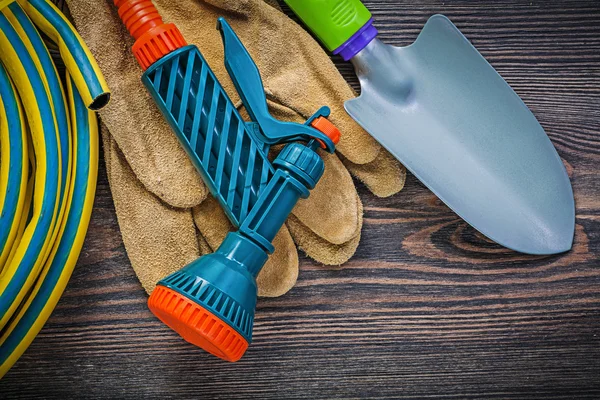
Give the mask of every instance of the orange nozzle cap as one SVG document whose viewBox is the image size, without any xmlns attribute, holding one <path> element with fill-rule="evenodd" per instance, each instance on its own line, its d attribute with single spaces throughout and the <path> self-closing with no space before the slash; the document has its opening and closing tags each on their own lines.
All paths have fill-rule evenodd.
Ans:
<svg viewBox="0 0 600 400">
<path fill-rule="evenodd" d="M 341 136 L 339 129 L 331 122 L 327 118 L 323 117 L 319 117 L 311 122 L 311 126 L 324 134 L 331 139 L 336 146 L 339 143 Z M 326 148 L 325 144 L 320 140 L 316 139 L 320 142 L 322 148 Z"/>
<path fill-rule="evenodd" d="M 181 33 L 174 24 L 165 24 L 151 0 L 114 0 L 114 4 L 118 7 L 118 14 L 130 33 L 136 40 L 132 50 L 141 67 L 145 70 L 160 58 L 181 47 L 187 44 Z"/>
<path fill-rule="evenodd" d="M 151 311 L 163 322 L 183 337 L 187 341 L 222 359 L 232 362 L 238 361 L 244 354 L 249 344 L 238 332 L 212 313 L 178 292 L 167 287 L 158 285 L 149 298 L 148 305 Z"/>
</svg>

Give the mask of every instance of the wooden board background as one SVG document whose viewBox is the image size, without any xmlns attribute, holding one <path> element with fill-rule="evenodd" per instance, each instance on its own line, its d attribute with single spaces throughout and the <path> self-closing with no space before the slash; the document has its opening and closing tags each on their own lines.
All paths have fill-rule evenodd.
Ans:
<svg viewBox="0 0 600 400">
<path fill-rule="evenodd" d="M 600 398 L 600 103 L 600 1 L 588 0 L 490 0 L 486 1 L 374 0 L 364 1 L 374 13 L 383 40 L 398 45 L 410 44 L 430 15 L 440 12 L 449 16 L 522 97 L 545 128 L 569 169 L 577 205 L 577 232 L 573 251 L 554 257 L 529 257 L 507 251 L 486 240 L 454 215 L 414 178 L 409 176 L 404 192 L 389 199 L 377 199 L 359 187 L 365 207 L 364 238 L 354 259 L 340 268 L 324 267 L 302 257 L 299 284 L 283 298 L 259 300 L 254 341 L 243 360 L 236 364 L 224 363 L 182 341 L 152 316 L 145 306 L 146 296 L 130 268 L 120 236 L 105 172 L 101 172 L 92 223 L 80 262 L 56 311 L 27 352 L 0 383 L 0 397 L 91 398 L 389 398 Z M 348 82 L 358 85 L 350 67 L 336 60 Z"/>
</svg>

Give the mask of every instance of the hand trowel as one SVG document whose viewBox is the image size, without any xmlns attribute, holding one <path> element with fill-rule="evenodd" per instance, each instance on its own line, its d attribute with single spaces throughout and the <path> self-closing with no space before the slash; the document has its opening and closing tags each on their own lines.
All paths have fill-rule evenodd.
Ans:
<svg viewBox="0 0 600 400">
<path fill-rule="evenodd" d="M 573 241 L 575 218 L 573 193 L 564 165 L 539 122 L 519 97 L 449 19 L 441 15 L 431 17 L 414 43 L 406 47 L 394 47 L 380 42 L 370 13 L 360 0 L 284 0 L 329 50 L 352 62 L 361 84 L 361 96 L 344 103 L 347 112 L 436 195 L 469 224 L 494 241 L 510 249 L 529 254 L 553 254 L 570 250 Z"/>
</svg>

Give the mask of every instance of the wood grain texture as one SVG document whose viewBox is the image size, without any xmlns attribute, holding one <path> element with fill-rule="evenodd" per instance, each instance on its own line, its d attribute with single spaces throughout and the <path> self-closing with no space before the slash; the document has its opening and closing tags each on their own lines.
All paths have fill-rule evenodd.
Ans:
<svg viewBox="0 0 600 400">
<path fill-rule="evenodd" d="M 259 300 L 253 343 L 244 358 L 236 364 L 227 364 L 189 345 L 157 321 L 146 308 L 146 296 L 129 265 L 120 237 L 105 172 L 101 173 L 94 214 L 84 251 L 66 292 L 53 315 L 31 347 L 0 383 L 0 398 L 278 398 L 454 398 L 459 399 L 600 398 L 600 94 L 600 2 L 593 0 L 497 0 L 491 1 L 367 0 L 385 42 L 405 46 L 414 40 L 428 16 L 439 12 L 447 14 L 515 89 L 540 120 L 567 165 L 575 193 L 577 208 L 577 230 L 574 251 L 554 257 L 530 257 L 508 251 L 488 241 L 458 218 L 410 175 L 403 193 L 388 199 L 376 199 L 360 186 L 365 208 L 365 227 L 358 253 L 348 264 L 338 268 L 323 267 L 303 257 L 298 285 L 283 298 Z M 357 88 L 351 67 L 336 60 L 344 76 Z"/>
</svg>

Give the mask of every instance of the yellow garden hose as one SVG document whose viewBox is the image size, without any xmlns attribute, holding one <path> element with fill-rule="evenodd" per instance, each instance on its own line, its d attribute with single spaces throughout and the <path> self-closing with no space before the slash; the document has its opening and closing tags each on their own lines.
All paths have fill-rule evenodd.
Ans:
<svg viewBox="0 0 600 400">
<path fill-rule="evenodd" d="M 74 152 L 73 187 L 67 200 L 69 210 L 63 229 L 62 240 L 55 245 L 56 255 L 52 263 L 45 269 L 24 306 L 0 338 L 0 347 L 12 351 L 5 359 L 0 358 L 0 377 L 4 375 L 26 349 L 47 320 L 63 292 L 74 268 L 83 244 L 91 215 L 95 193 L 98 161 L 98 126 L 94 114 L 86 108 L 84 102 L 69 78 L 68 83 L 71 117 L 73 124 Z"/>
<path fill-rule="evenodd" d="M 24 203 L 21 209 L 21 216 L 19 221 L 13 221 L 14 224 L 17 224 L 17 234 L 13 243 L 18 243 L 21 239 L 30 217 L 29 212 L 32 208 L 33 194 L 35 179 L 35 157 L 33 147 L 31 140 L 27 140 L 28 163 L 29 177 L 27 180 Z M 6 260 L 5 264 L 9 264 L 12 259 L 17 248 L 17 246 L 13 246 L 9 253 L 8 257 Z M 4 267 L 1 263 L 0 267 Z"/>
<path fill-rule="evenodd" d="M 91 213 L 96 181 L 98 157 L 98 131 L 95 116 L 88 109 L 99 109 L 108 103 L 109 92 L 95 61 L 79 36 L 57 8 L 45 0 L 15 1 L 0 0 L 0 61 L 4 67 L 0 71 L 1 96 L 0 109 L 0 142 L 2 169 L 0 176 L 0 207 L 3 217 L 0 223 L 10 228 L 10 233 L 0 237 L 0 376 L 3 376 L 25 350 L 48 318 L 64 289 L 79 255 Z M 35 25 L 58 45 L 67 69 L 66 79 L 68 99 L 50 55 Z M 22 124 L 9 128 L 3 123 L 10 115 Z M 20 164 L 18 168 L 5 172 L 5 166 Z M 35 159 L 35 167 L 29 168 L 29 159 Z M 20 112 L 20 103 L 25 113 Z"/>
<path fill-rule="evenodd" d="M 21 105 L 14 87 L 3 66 L 0 63 L 0 142 L 3 146 L 0 146 L 0 266 L 4 265 L 10 254 L 13 242 L 20 239 L 19 230 L 25 205 L 28 176 L 28 141 L 26 135 L 26 126 Z"/>
<path fill-rule="evenodd" d="M 5 14 L 10 23 L 17 31 L 35 62 L 36 66 L 41 69 L 40 73 L 46 78 L 47 89 L 53 106 L 55 119 L 57 126 L 60 160 L 60 174 L 58 198 L 59 204 L 59 211 L 56 217 L 56 222 L 61 221 L 64 215 L 66 203 L 64 199 L 70 178 L 71 156 L 71 145 L 70 124 L 68 118 L 66 97 L 60 82 L 60 78 L 51 58 L 50 54 L 37 30 L 22 8 L 17 3 L 13 3 L 7 9 Z M 60 232 L 60 224 L 56 223 L 49 242 L 53 243 L 57 240 L 57 236 Z M 44 260 L 48 255 L 49 247 L 44 255 Z"/>
<path fill-rule="evenodd" d="M 12 260 L 6 265 L 0 278 L 0 330 L 4 327 L 34 282 L 43 264 L 45 255 L 50 243 L 59 208 L 59 195 L 61 170 L 61 157 L 59 143 L 59 136 L 51 98 L 48 92 L 47 79 L 41 66 L 36 64 L 37 58 L 31 55 L 32 51 L 21 38 L 7 17 L 14 5 L 18 5 L 14 3 L 2 10 L 0 17 L 0 59 L 14 82 L 25 109 L 36 158 L 36 169 L 32 217 L 26 228 Z"/>
</svg>

